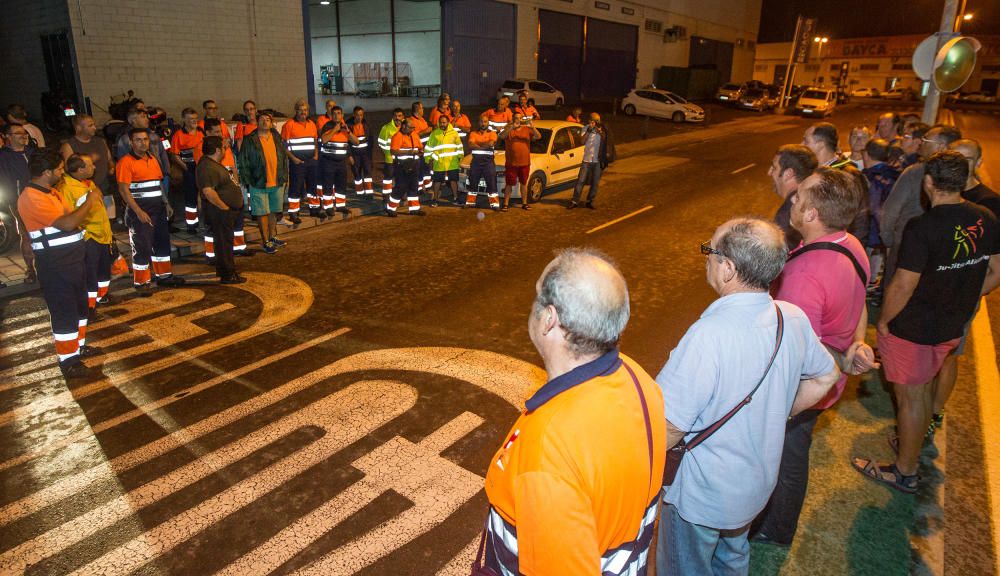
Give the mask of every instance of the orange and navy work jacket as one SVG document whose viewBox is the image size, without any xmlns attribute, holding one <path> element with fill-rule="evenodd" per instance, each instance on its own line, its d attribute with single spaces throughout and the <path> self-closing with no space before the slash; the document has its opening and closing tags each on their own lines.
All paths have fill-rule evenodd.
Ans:
<svg viewBox="0 0 1000 576">
<path fill-rule="evenodd" d="M 488 129 L 483 131 L 478 130 L 474 131 L 469 134 L 468 141 L 473 162 L 480 160 L 487 160 L 492 161 L 494 157 L 494 150 L 498 137 L 497 133 Z M 488 146 L 488 148 L 479 148 L 484 146 Z"/>
<path fill-rule="evenodd" d="M 128 185 L 130 193 L 136 201 L 154 199 L 159 202 L 163 192 L 162 184 L 163 174 L 158 161 L 152 155 L 148 153 L 141 157 L 131 153 L 124 155 L 118 162 L 116 166 L 116 178 L 119 183 Z"/>
<path fill-rule="evenodd" d="M 666 431 L 662 393 L 653 379 L 633 361 L 614 350 L 546 383 L 527 400 L 525 409 L 490 462 L 485 484 L 490 507 L 487 524 L 486 564 L 502 574 L 548 575 L 620 575 L 644 573 L 658 507 L 666 450 Z M 634 373 L 645 398 L 650 425 L 647 429 L 641 399 L 626 364 Z"/>
<path fill-rule="evenodd" d="M 430 126 L 424 118 L 411 115 L 409 118 L 414 127 L 413 134 L 419 136 L 422 145 L 425 145 L 429 139 L 430 133 L 420 135 L 420 133 L 428 129 Z"/>
<path fill-rule="evenodd" d="M 352 154 L 359 155 L 371 155 L 371 149 L 369 144 L 370 136 L 370 130 L 367 121 L 358 121 L 355 119 L 349 124 L 352 134 L 358 139 L 358 144 L 351 144 L 350 147 Z"/>
<path fill-rule="evenodd" d="M 330 160 L 342 162 L 346 160 L 349 152 L 349 138 L 346 132 L 332 128 L 323 132 L 321 136 L 320 159 L 328 161 Z"/>
<path fill-rule="evenodd" d="M 79 229 L 64 231 L 52 226 L 57 220 L 75 209 L 60 192 L 53 188 L 45 188 L 29 182 L 24 188 L 17 200 L 18 211 L 28 233 L 33 251 L 40 257 L 59 256 L 72 256 L 70 249 L 82 250 L 84 236 L 84 232 Z"/>
<path fill-rule="evenodd" d="M 435 106 L 431 111 L 429 115 L 429 125 L 433 128 L 437 128 L 438 120 L 442 115 L 448 118 L 449 124 L 453 124 L 453 119 L 450 110 L 443 112 Z"/>
<path fill-rule="evenodd" d="M 486 111 L 490 129 L 500 133 L 513 119 L 513 115 L 510 108 L 500 111 L 492 108 Z"/>
<path fill-rule="evenodd" d="M 538 111 L 533 105 L 529 104 L 523 107 L 519 104 L 514 106 L 514 113 L 524 121 L 542 119 Z"/>
<path fill-rule="evenodd" d="M 317 126 L 312 120 L 307 118 L 304 122 L 300 122 L 294 119 L 289 120 L 282 126 L 281 135 L 291 153 L 301 160 L 305 160 L 317 158 L 318 153 L 317 144 L 319 136 Z"/>
<path fill-rule="evenodd" d="M 399 154 L 395 156 L 394 161 L 399 166 L 408 166 L 410 162 L 418 162 L 422 159 L 423 144 L 415 129 L 409 134 L 404 134 L 401 132 L 397 132 L 393 135 L 390 146 L 390 150 Z"/>
<path fill-rule="evenodd" d="M 169 152 L 173 154 L 178 155 L 183 162 L 188 165 L 189 169 L 193 169 L 196 162 L 196 154 L 200 156 L 202 144 L 204 139 L 204 133 L 202 129 L 198 128 L 189 133 L 182 128 L 172 134 Z"/>
<path fill-rule="evenodd" d="M 471 122 L 467 115 L 463 114 L 460 114 L 454 118 L 452 124 L 461 138 L 467 137 L 472 130 Z"/>
</svg>

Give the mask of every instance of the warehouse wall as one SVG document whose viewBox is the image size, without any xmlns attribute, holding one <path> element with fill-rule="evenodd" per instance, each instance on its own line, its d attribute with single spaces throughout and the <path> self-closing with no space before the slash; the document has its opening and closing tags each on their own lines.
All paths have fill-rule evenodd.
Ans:
<svg viewBox="0 0 1000 576">
<path fill-rule="evenodd" d="M 200 109 L 201 100 L 212 98 L 219 103 L 222 114 L 227 118 L 239 111 L 244 99 L 254 99 L 262 107 L 271 107 L 291 113 L 294 101 L 307 95 L 302 6 L 300 0 L 173 0 L 169 2 L 136 3 L 129 0 L 78 0 L 69 10 L 83 91 L 96 105 L 106 108 L 110 96 L 132 89 L 149 104 L 163 107 L 175 118 L 186 105 Z M 94 111 L 99 123 L 105 115 L 95 106 Z"/>
</svg>

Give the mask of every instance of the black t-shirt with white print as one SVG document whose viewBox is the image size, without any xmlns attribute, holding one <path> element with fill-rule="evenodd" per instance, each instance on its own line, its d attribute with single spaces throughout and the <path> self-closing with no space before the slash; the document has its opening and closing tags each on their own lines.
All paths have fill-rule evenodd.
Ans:
<svg viewBox="0 0 1000 576">
<path fill-rule="evenodd" d="M 988 210 L 973 203 L 963 201 L 957 204 L 939 205 L 907 222 L 899 248 L 898 268 L 922 274 L 918 283 L 906 306 L 889 324 L 889 330 L 895 336 L 920 344 L 930 345 L 937 344 L 962 336 L 964 326 L 974 313 L 989 264 L 989 257 L 1000 252 L 1000 239 L 997 218 Z"/>
</svg>

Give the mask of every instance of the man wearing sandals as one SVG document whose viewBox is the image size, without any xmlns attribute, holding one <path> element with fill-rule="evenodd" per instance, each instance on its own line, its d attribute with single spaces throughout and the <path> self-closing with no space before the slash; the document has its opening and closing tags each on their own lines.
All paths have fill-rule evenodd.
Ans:
<svg viewBox="0 0 1000 576">
<path fill-rule="evenodd" d="M 632 360 L 618 353 L 618 343 L 629 317 L 629 295 L 624 277 L 604 255 L 591 250 L 571 249 L 561 252 L 545 269 L 536 285 L 537 294 L 528 319 L 528 333 L 544 363 L 548 381 L 535 392 L 489 464 L 484 487 L 491 507 L 480 553 L 485 555 L 485 565 L 500 574 L 576 575 L 601 573 L 606 576 L 645 573 L 659 496 L 666 447 L 662 396 L 653 379 Z"/>
<path fill-rule="evenodd" d="M 788 252 L 782 232 L 775 224 L 758 219 L 740 218 L 724 223 L 700 249 L 706 257 L 707 282 L 720 296 L 682 338 L 657 378 L 664 396 L 668 446 L 695 439 L 688 434 L 721 425 L 709 434 L 697 434 L 705 441 L 686 451 L 671 485 L 666 487 L 660 513 L 656 574 L 660 576 L 715 574 L 739 575 L 749 573 L 748 526 L 765 505 L 776 484 L 787 418 L 817 404 L 841 376 L 838 368 L 814 332 L 806 315 L 794 304 L 773 301 L 767 290 L 784 266 Z M 742 403 L 751 394 L 752 402 Z"/>
<path fill-rule="evenodd" d="M 782 272 L 771 286 L 772 297 L 797 305 L 806 315 L 820 340 L 837 361 L 843 374 L 823 400 L 788 419 L 777 484 L 764 511 L 755 521 L 753 541 L 787 547 L 792 543 L 806 493 L 809 471 L 809 453 L 814 425 L 824 410 L 836 404 L 844 390 L 848 373 L 856 374 L 875 367 L 873 350 L 864 342 L 868 321 L 865 303 L 867 282 L 870 272 L 864 246 L 846 230 L 856 216 L 862 191 L 856 180 L 842 170 L 822 167 L 802 181 L 792 199 L 789 224 L 801 235 L 802 242 L 792 250 Z"/>
<path fill-rule="evenodd" d="M 898 249 L 897 269 L 885 291 L 881 315 L 877 324 L 878 340 L 886 379 L 892 384 L 896 400 L 898 437 L 892 444 L 897 452 L 895 462 L 881 464 L 871 459 L 853 457 L 851 465 L 866 477 L 905 493 L 916 493 L 918 485 L 918 463 L 923 440 L 931 419 L 933 389 L 931 382 L 946 357 L 960 341 L 965 323 L 972 317 L 980 297 L 1000 285 L 1000 263 L 990 256 L 1000 252 L 997 219 L 991 212 L 977 205 L 963 200 L 961 194 L 967 181 L 969 167 L 965 158 L 957 151 L 946 150 L 933 153 L 924 165 L 923 188 L 932 208 L 906 223 Z"/>
</svg>

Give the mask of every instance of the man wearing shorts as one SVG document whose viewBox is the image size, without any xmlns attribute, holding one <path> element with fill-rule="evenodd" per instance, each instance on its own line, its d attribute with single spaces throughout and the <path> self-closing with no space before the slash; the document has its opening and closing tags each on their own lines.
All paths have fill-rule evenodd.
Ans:
<svg viewBox="0 0 1000 576">
<path fill-rule="evenodd" d="M 917 466 L 923 439 L 931 419 L 933 389 L 931 382 L 946 357 L 956 347 L 981 295 L 1000 285 L 1000 264 L 990 256 L 1000 252 L 996 217 L 986 209 L 963 200 L 961 195 L 968 177 L 968 163 L 960 152 L 947 150 L 934 153 L 926 162 L 922 185 L 932 208 L 906 224 L 898 250 L 897 270 L 885 291 L 882 313 L 877 325 L 878 341 L 886 378 L 892 384 L 897 402 L 898 439 L 893 443 L 898 452 L 895 462 L 884 465 L 865 458 L 853 458 L 852 465 L 868 478 L 905 493 L 915 493 L 918 486 Z"/>
<path fill-rule="evenodd" d="M 283 199 L 282 187 L 287 179 L 288 161 L 284 151 L 285 144 L 277 131 L 273 126 L 273 117 L 267 113 L 258 113 L 257 118 L 257 129 L 244 137 L 244 141 L 239 150 L 238 159 L 238 167 L 243 182 L 248 188 L 252 213 L 256 215 L 264 253 L 274 254 L 285 242 L 278 239 L 276 235 L 276 222 L 283 209 Z"/>
<path fill-rule="evenodd" d="M 464 153 L 461 138 L 458 133 L 450 123 L 448 115 L 440 114 L 435 128 L 432 132 L 425 148 L 425 162 L 432 167 L 432 190 L 430 206 L 436 207 L 440 198 L 442 184 L 448 182 L 455 205 L 464 204 L 464 199 L 460 203 L 458 190 L 459 168 Z"/>
<path fill-rule="evenodd" d="M 526 187 L 530 173 L 530 148 L 531 142 L 540 139 L 541 135 L 530 121 L 526 122 L 520 117 L 515 117 L 500 134 L 500 138 L 505 138 L 505 182 L 503 204 L 501 211 L 508 211 L 511 192 L 514 185 L 521 183 L 521 207 L 526 210 L 530 209 L 529 200 L 530 195 Z"/>
</svg>

